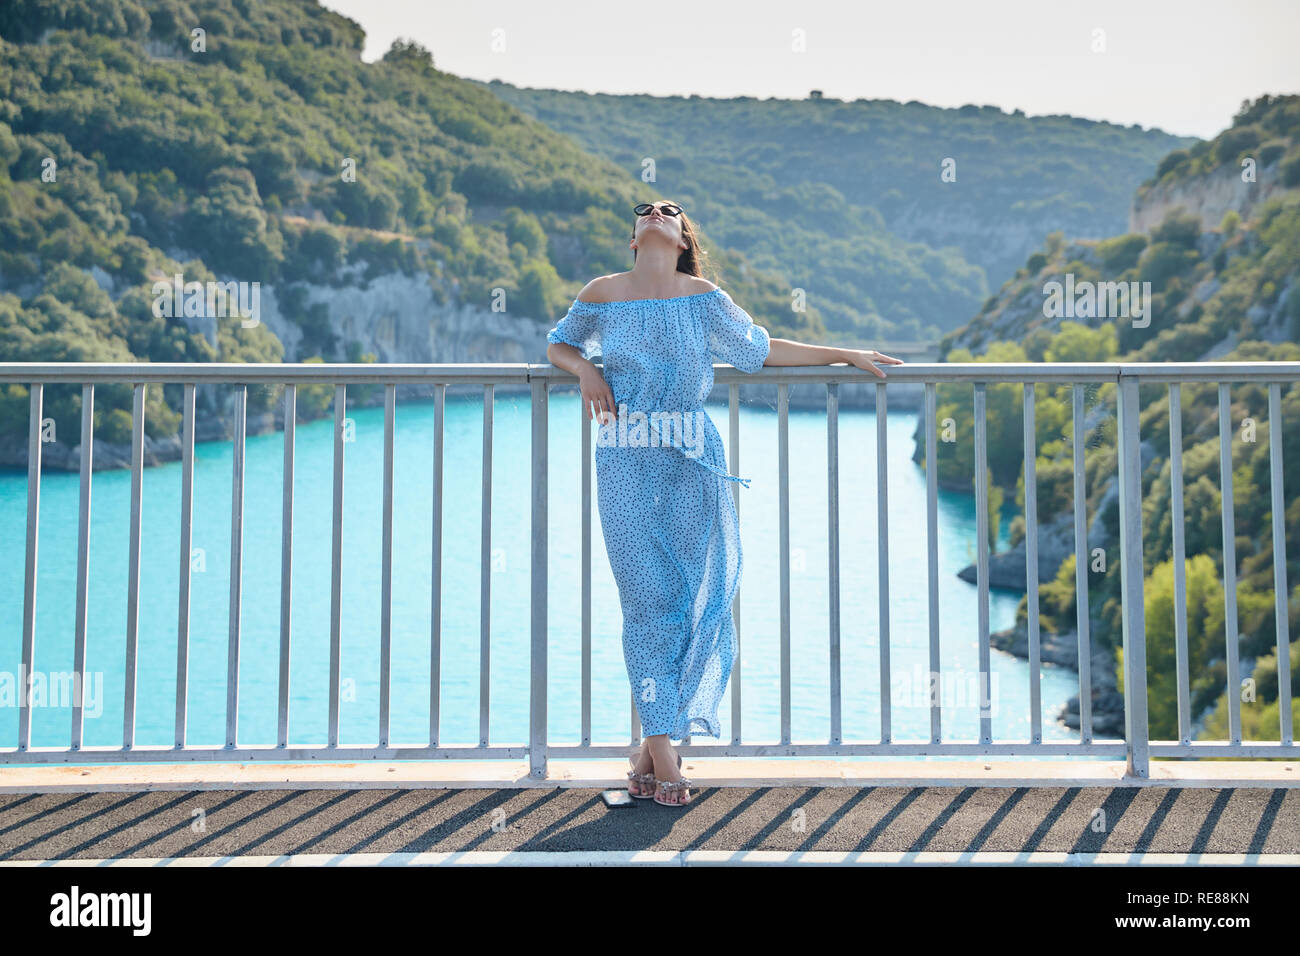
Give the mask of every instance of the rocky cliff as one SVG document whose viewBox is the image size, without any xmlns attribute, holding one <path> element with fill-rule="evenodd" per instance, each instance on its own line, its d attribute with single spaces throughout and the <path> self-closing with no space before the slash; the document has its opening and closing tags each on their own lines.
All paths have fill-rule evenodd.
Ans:
<svg viewBox="0 0 1300 956">
<path fill-rule="evenodd" d="M 1205 174 L 1181 178 L 1168 177 L 1151 186 L 1139 190 L 1130 208 L 1129 231 L 1147 233 L 1160 224 L 1170 213 L 1179 208 L 1200 218 L 1202 230 L 1218 229 L 1226 212 L 1235 211 L 1243 221 L 1249 219 L 1254 208 L 1285 190 L 1281 177 L 1281 158 L 1276 158 L 1268 166 L 1255 166 L 1254 181 L 1243 180 L 1243 169 L 1235 166 L 1219 166 Z"/>
</svg>

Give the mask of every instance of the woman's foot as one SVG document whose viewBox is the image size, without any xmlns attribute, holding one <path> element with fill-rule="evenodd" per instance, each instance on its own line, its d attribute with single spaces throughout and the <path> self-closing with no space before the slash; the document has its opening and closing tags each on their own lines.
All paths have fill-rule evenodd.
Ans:
<svg viewBox="0 0 1300 956">
<path fill-rule="evenodd" d="M 656 781 L 655 799 L 660 802 L 675 804 L 687 804 L 694 798 L 688 788 L 666 789 L 662 785 L 676 783 L 684 779 L 680 771 L 680 758 L 673 749 L 664 735 L 660 743 L 651 747 L 651 753 Z"/>
<path fill-rule="evenodd" d="M 628 789 L 630 795 L 636 797 L 649 797 L 654 795 L 656 783 L 653 777 L 646 779 L 645 774 L 653 774 L 654 764 L 647 745 L 643 742 L 642 748 L 633 764 L 632 772 L 642 778 L 638 780 L 630 777 Z"/>
</svg>

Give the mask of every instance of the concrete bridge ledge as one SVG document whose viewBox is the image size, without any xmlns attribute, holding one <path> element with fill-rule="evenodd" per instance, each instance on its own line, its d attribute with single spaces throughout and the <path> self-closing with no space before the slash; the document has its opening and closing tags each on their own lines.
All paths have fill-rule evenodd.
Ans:
<svg viewBox="0 0 1300 956">
<path fill-rule="evenodd" d="M 550 760 L 546 778 L 530 778 L 526 761 L 468 760 L 304 763 L 190 763 L 105 765 L 14 765 L 0 768 L 0 793 L 25 793 L 195 790 L 623 788 L 628 762 L 620 759 Z M 1125 777 L 1123 761 L 1099 760 L 864 760 L 684 757 L 683 772 L 700 787 L 1053 787 L 1292 788 L 1300 786 L 1300 762 L 1276 760 L 1151 760 L 1149 778 Z"/>
</svg>

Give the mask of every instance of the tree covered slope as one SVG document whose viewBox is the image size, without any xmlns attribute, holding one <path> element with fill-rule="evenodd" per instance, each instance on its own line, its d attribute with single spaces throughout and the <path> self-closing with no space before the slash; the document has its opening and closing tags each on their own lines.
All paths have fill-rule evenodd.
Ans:
<svg viewBox="0 0 1300 956">
<path fill-rule="evenodd" d="M 520 88 L 494 81 L 487 88 L 617 165 L 638 184 L 648 167 L 655 179 L 651 187 L 688 205 L 726 246 L 744 252 L 754 263 L 784 276 L 823 310 L 827 327 L 845 340 L 932 339 L 963 324 L 988 295 L 988 286 L 1013 271 L 1050 231 L 1060 229 L 1071 235 L 1102 237 L 1124 230 L 1131 193 L 1170 150 L 1194 142 L 1163 133 L 1063 116 L 1033 117 L 972 105 L 953 110 L 885 100 L 711 98 L 613 95 Z"/>
</svg>

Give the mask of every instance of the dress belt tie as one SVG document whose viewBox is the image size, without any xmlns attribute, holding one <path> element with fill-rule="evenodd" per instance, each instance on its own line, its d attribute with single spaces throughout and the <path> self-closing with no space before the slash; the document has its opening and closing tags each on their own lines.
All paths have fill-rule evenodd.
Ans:
<svg viewBox="0 0 1300 956">
<path fill-rule="evenodd" d="M 751 479 L 737 476 L 727 473 L 726 470 L 712 464 L 704 461 L 700 458 L 693 458 L 693 460 L 719 476 L 728 480 L 738 482 L 747 488 L 750 486 Z"/>
<path fill-rule="evenodd" d="M 727 480 L 741 483 L 743 487 L 748 488 L 752 479 L 729 474 L 725 469 L 706 461 L 701 457 L 691 456 L 678 444 L 669 441 L 668 445 L 675 448 L 688 458 L 717 475 Z M 661 435 L 652 421 L 647 420 L 647 425 L 659 440 L 660 448 L 665 445 Z"/>
</svg>

